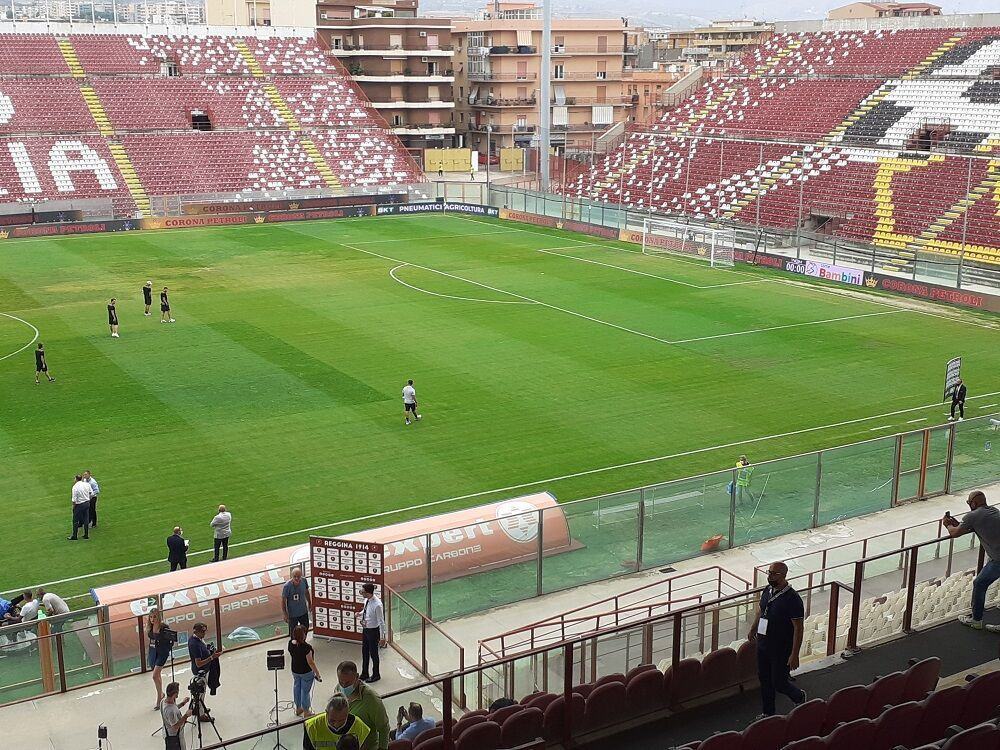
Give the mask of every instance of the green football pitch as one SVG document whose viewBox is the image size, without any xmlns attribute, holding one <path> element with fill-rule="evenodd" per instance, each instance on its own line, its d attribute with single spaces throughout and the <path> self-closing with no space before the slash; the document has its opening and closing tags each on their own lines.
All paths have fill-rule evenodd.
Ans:
<svg viewBox="0 0 1000 750">
<path fill-rule="evenodd" d="M 0 435 L 6 528 L 0 591 L 150 562 L 148 566 L 63 583 L 57 591 L 72 596 L 94 585 L 165 570 L 165 538 L 175 524 L 183 525 L 195 551 L 212 546 L 208 522 L 219 502 L 234 510 L 234 554 L 302 542 L 311 527 L 338 534 L 547 489 L 565 501 L 730 467 L 741 451 L 757 462 L 943 422 L 940 398 L 946 360 L 961 354 L 973 416 L 1000 388 L 1000 338 L 993 317 L 926 307 L 910 310 L 898 299 L 839 291 L 757 269 L 714 270 L 695 259 L 642 255 L 632 246 L 518 224 L 435 215 L 19 240 L 0 242 Z M 90 542 L 68 543 L 72 474 L 89 467 L 102 484 L 101 523 Z M 170 286 L 176 324 L 142 316 L 141 285 Z M 408 377 L 415 381 L 424 420 L 407 428 L 403 423 L 400 390 Z M 56 382 L 34 385 L 32 339 L 37 328 Z M 122 338 L 109 337 L 105 304 L 117 296 Z M 685 531 L 663 527 L 663 559 L 670 559 L 671 534 Z M 888 477 L 844 477 L 873 488 Z"/>
</svg>

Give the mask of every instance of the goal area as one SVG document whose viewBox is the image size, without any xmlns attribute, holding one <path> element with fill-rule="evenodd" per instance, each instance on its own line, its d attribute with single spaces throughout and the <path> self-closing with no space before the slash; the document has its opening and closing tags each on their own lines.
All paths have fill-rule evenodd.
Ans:
<svg viewBox="0 0 1000 750">
<path fill-rule="evenodd" d="M 709 261 L 712 267 L 732 267 L 734 263 L 734 250 L 736 246 L 736 229 L 732 227 L 715 227 L 704 225 L 689 224 L 683 222 L 648 218 L 643 221 L 642 252 L 648 254 L 679 253 L 701 257 Z"/>
</svg>

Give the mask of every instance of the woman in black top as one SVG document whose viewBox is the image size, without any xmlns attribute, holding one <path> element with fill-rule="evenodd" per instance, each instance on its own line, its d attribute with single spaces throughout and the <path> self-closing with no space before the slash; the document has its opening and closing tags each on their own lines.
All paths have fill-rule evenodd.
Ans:
<svg viewBox="0 0 1000 750">
<path fill-rule="evenodd" d="M 308 717 L 313 715 L 311 708 L 311 693 L 314 681 L 322 681 L 319 670 L 314 661 L 312 646 L 306 640 L 307 631 L 303 626 L 299 625 L 294 628 L 287 648 L 291 658 L 291 670 L 293 677 L 293 701 L 296 715 Z"/>
<path fill-rule="evenodd" d="M 107 307 L 108 313 L 108 320 L 111 331 L 111 336 L 116 338 L 119 337 L 118 328 L 118 321 L 116 309 L 116 299 L 113 297 Z"/>
<path fill-rule="evenodd" d="M 164 697 L 161 674 L 163 668 L 170 656 L 172 644 L 161 632 L 168 628 L 162 621 L 159 611 L 154 609 L 148 613 L 147 620 L 146 634 L 148 643 L 147 664 L 151 670 L 152 679 L 156 688 L 157 698 L 154 710 L 159 711 Z"/>
</svg>

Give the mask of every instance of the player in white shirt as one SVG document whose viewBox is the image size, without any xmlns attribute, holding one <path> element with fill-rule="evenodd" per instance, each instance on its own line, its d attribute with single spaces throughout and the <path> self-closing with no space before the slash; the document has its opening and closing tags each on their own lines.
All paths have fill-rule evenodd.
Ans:
<svg viewBox="0 0 1000 750">
<path fill-rule="evenodd" d="M 421 419 L 421 415 L 417 411 L 417 402 L 415 390 L 413 386 L 413 380 L 409 379 L 402 390 L 402 395 L 404 406 L 404 420 L 406 426 L 411 424 L 410 414 L 412 414 L 416 421 Z"/>
</svg>

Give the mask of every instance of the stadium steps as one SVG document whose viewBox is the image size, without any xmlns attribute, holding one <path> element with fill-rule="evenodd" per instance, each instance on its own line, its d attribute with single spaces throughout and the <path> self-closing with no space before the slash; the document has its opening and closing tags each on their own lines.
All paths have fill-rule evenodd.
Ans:
<svg viewBox="0 0 1000 750">
<path fill-rule="evenodd" d="M 269 101 L 282 119 L 288 131 L 299 134 L 299 143 L 327 187 L 339 193 L 345 192 L 342 184 L 327 162 L 321 151 L 312 139 L 302 134 L 301 124 L 275 85 L 267 80 L 261 80 L 262 88 Z M 254 79 L 267 79 L 266 73 L 253 53 L 244 41 L 240 40 L 235 43 L 237 50 Z"/>
<path fill-rule="evenodd" d="M 85 72 L 82 65 L 72 44 L 69 39 L 63 38 L 57 40 L 58 47 L 70 71 L 71 75 L 75 78 L 81 78 L 85 77 Z"/>
<path fill-rule="evenodd" d="M 110 152 L 139 211 L 143 217 L 151 216 L 151 207 L 149 198 L 124 147 L 119 141 L 109 140 L 107 144 Z"/>
</svg>

